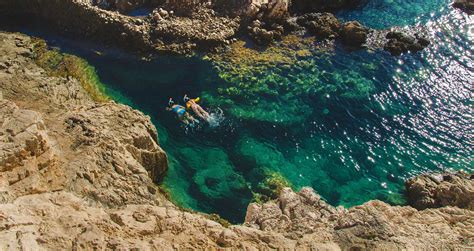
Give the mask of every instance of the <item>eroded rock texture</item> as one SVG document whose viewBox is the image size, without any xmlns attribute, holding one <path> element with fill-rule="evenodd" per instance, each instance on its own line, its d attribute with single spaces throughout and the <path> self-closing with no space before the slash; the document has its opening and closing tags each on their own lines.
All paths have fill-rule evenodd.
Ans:
<svg viewBox="0 0 474 251">
<path fill-rule="evenodd" d="M 315 241 L 323 243 L 330 240 L 337 242 L 342 249 L 358 248 L 381 249 L 385 250 L 400 249 L 434 249 L 441 246 L 448 247 L 466 248 L 473 244 L 474 222 L 474 211 L 452 207 L 419 211 L 411 207 L 392 206 L 380 201 L 370 201 L 362 205 L 347 209 L 341 207 L 335 208 L 326 203 L 310 188 L 304 188 L 298 193 L 293 192 L 290 188 L 285 188 L 277 200 L 260 205 L 253 203 L 249 205 L 245 221 L 247 225 L 261 230 L 282 233 L 286 238 L 297 239 L 299 244 L 309 245 Z"/>
<path fill-rule="evenodd" d="M 224 226 L 204 214 L 184 211 L 172 204 L 154 182 L 162 178 L 167 168 L 166 155 L 159 146 L 159 137 L 149 117 L 129 107 L 111 101 L 99 103 L 92 100 L 75 78 L 50 77 L 44 70 L 37 66 L 32 58 L 31 38 L 24 35 L 0 32 L 0 249 L 64 250 L 121 249 L 160 250 L 185 249 L 214 249 L 225 247 L 254 250 L 259 249 L 305 249 L 328 250 L 377 248 L 385 250 L 400 249 L 431 249 L 442 248 L 464 250 L 473 246 L 474 226 L 474 211 L 456 206 L 465 205 L 460 199 L 472 194 L 472 180 L 465 181 L 468 176 L 457 176 L 436 185 L 449 189 L 446 193 L 427 194 L 436 201 L 449 201 L 444 207 L 419 211 L 411 207 L 395 207 L 379 201 L 373 201 L 348 209 L 328 205 L 309 187 L 296 193 L 287 188 L 283 190 L 278 199 L 261 205 L 250 204 L 244 225 Z M 434 185 L 426 181 L 414 182 L 419 191 L 432 191 Z"/>
<path fill-rule="evenodd" d="M 474 210 L 474 176 L 460 172 L 455 174 L 448 173 L 442 174 L 431 174 L 421 175 L 407 181 L 406 186 L 407 194 L 410 205 L 418 209 L 433 208 L 448 206 L 456 206 L 462 208 L 466 208 L 470 210 Z"/>
<path fill-rule="evenodd" d="M 266 45 L 280 41 L 283 36 L 291 34 L 301 36 L 309 34 L 316 37 L 320 41 L 341 38 L 344 44 L 356 49 L 364 45 L 369 34 L 374 32 L 356 22 L 349 22 L 343 25 L 333 14 L 320 11 L 332 11 L 359 5 L 360 1 L 341 0 L 337 1 L 277 0 L 72 0 L 52 1 L 30 0 L 2 0 L 0 4 L 0 15 L 8 17 L 19 18 L 33 22 L 41 21 L 63 33 L 85 39 L 98 41 L 108 45 L 116 46 L 148 56 L 158 53 L 192 54 L 199 51 L 212 52 L 219 51 L 236 40 L 250 38 L 258 45 Z M 378 31 L 388 36 L 371 36 L 381 44 L 376 49 L 384 49 L 396 56 L 409 51 L 416 52 L 429 45 L 429 40 L 412 32 L 403 32 L 399 29 L 394 31 Z M 131 11 L 142 9 L 142 14 L 131 16 Z"/>
</svg>

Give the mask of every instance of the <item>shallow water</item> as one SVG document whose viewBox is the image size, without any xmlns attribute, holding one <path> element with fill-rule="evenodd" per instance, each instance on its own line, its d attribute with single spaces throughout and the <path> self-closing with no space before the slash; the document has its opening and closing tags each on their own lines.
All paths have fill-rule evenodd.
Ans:
<svg viewBox="0 0 474 251">
<path fill-rule="evenodd" d="M 387 0 L 374 0 L 357 10 L 342 12 L 338 15 L 344 19 L 356 19 L 371 27 L 380 28 L 396 25 L 426 24 L 433 39 L 432 45 L 423 52 L 393 57 L 384 52 L 346 51 L 338 45 L 327 53 L 313 50 L 293 61 L 257 70 L 253 68 L 246 72 L 229 72 L 225 65 L 216 65 L 212 61 L 195 58 L 161 57 L 152 62 L 141 61 L 119 53 L 99 53 L 65 40 L 49 40 L 54 44 L 60 44 L 62 49 L 85 57 L 93 65 L 112 96 L 149 114 L 159 131 L 160 142 L 169 155 L 170 168 L 164 183 L 177 203 L 196 210 L 219 214 L 233 222 L 242 222 L 247 205 L 265 177 L 275 172 L 281 174 L 297 189 L 303 186 L 312 186 L 332 205 L 352 206 L 373 199 L 380 199 L 393 204 L 404 204 L 403 185 L 406 178 L 422 172 L 447 170 L 446 169 L 473 171 L 473 113 L 472 106 L 474 75 L 473 50 L 473 19 L 450 7 L 447 0 L 417 1 Z M 204 122 L 194 128 L 185 128 L 165 109 L 169 96 L 180 102 L 185 93 L 191 96 L 201 96 L 203 106 L 215 112 L 222 108 L 223 118 L 217 127 L 204 126 Z"/>
</svg>

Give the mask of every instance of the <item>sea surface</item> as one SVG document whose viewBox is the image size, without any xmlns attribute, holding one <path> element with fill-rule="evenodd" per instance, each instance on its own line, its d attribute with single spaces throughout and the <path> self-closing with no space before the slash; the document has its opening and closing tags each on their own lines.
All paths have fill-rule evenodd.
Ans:
<svg viewBox="0 0 474 251">
<path fill-rule="evenodd" d="M 357 20 L 367 26 L 380 29 L 395 26 L 426 26 L 432 44 L 422 52 L 394 57 L 383 51 L 349 51 L 337 43 L 329 49 L 315 49 L 323 46 L 316 43 L 314 48 L 288 60 L 272 59 L 261 67 L 233 67 L 232 63 L 219 63 L 206 57 L 185 58 L 168 56 L 149 61 L 140 60 L 120 52 L 97 51 L 94 47 L 60 38 L 46 36 L 49 42 L 65 51 L 84 57 L 95 67 L 100 78 L 108 88 L 109 95 L 150 115 L 159 132 L 160 144 L 169 155 L 169 170 L 162 186 L 170 191 L 173 200 L 181 206 L 208 213 L 217 213 L 232 222 L 243 222 L 247 205 L 260 191 L 265 179 L 274 175 L 285 178 L 295 189 L 311 185 L 328 203 L 349 207 L 377 198 L 392 204 L 404 204 L 404 181 L 411 176 L 426 172 L 452 170 L 474 171 L 474 136 L 473 110 L 474 68 L 473 54 L 474 34 L 474 18 L 451 7 L 448 0 L 370 0 L 358 9 L 337 13 L 342 20 Z M 184 94 L 202 98 L 201 105 L 213 113 L 215 120 L 210 126 L 203 122 L 193 127 L 185 127 L 165 108 L 170 97 L 181 103 Z"/>
</svg>

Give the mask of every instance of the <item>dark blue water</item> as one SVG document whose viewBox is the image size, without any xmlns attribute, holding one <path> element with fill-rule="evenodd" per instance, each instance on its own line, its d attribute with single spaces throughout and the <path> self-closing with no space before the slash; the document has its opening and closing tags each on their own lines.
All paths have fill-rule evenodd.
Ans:
<svg viewBox="0 0 474 251">
<path fill-rule="evenodd" d="M 83 56 L 94 66 L 113 97 L 143 111 L 151 116 L 159 131 L 160 142 L 169 155 L 170 168 L 164 183 L 177 203 L 183 206 L 210 213 L 217 213 L 234 222 L 242 221 L 247 206 L 265 178 L 276 173 L 283 176 L 297 189 L 303 186 L 312 186 L 332 205 L 352 206 L 373 199 L 380 199 L 393 204 L 404 204 L 403 185 L 406 178 L 426 171 L 460 170 L 473 171 L 473 112 L 472 108 L 474 76 L 473 49 L 473 19 L 448 6 L 448 0 L 413 1 L 373 0 L 357 10 L 338 13 L 340 17 L 347 20 L 355 19 L 371 27 L 382 28 L 397 25 L 426 25 L 432 38 L 432 45 L 422 52 L 394 57 L 385 52 L 347 51 L 338 45 L 334 47 L 298 41 L 293 41 L 279 49 L 270 49 L 266 52 L 256 52 L 234 45 L 234 55 L 240 55 L 240 59 L 225 57 L 221 59 L 162 57 L 152 62 L 143 61 L 115 52 L 98 53 L 64 40 L 49 42 L 61 44 L 62 49 Z M 193 128 L 185 128 L 165 109 L 169 96 L 179 101 L 185 93 L 191 96 L 200 96 L 204 107 L 213 111 L 222 110 L 224 117 L 216 128 L 202 125 Z"/>
</svg>

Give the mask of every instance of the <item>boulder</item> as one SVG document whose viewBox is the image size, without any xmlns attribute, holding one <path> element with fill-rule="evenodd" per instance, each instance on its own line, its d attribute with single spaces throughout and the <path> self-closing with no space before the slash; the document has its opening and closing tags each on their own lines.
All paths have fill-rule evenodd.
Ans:
<svg viewBox="0 0 474 251">
<path fill-rule="evenodd" d="M 409 51 L 412 52 L 416 52 L 422 50 L 430 44 L 429 40 L 421 36 L 416 34 L 412 35 L 402 31 L 389 31 L 385 37 L 387 41 L 384 46 L 384 49 L 389 52 L 394 56 L 398 56 Z"/>
<path fill-rule="evenodd" d="M 351 47 L 361 47 L 366 41 L 368 34 L 370 30 L 359 23 L 359 22 L 355 21 L 351 21 L 343 24 L 342 28 L 340 32 L 340 35 L 344 44 Z"/>
</svg>

